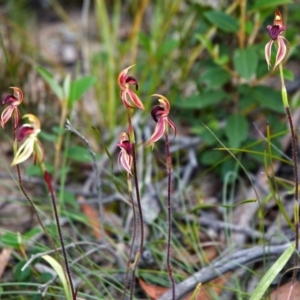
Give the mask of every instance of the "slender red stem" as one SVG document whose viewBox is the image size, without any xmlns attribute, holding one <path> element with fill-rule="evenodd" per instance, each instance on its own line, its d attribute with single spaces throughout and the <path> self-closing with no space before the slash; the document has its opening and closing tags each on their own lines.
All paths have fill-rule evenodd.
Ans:
<svg viewBox="0 0 300 300">
<path fill-rule="evenodd" d="M 128 283 L 129 275 L 129 270 L 131 267 L 131 261 L 133 249 L 135 242 L 136 235 L 137 231 L 137 222 L 136 211 L 133 199 L 132 191 L 131 176 L 130 174 L 127 174 L 127 181 L 129 194 L 133 212 L 133 229 L 132 240 L 129 253 L 127 267 L 124 284 L 124 289 L 121 300 L 122 299 L 123 300 L 125 299 L 126 291 Z M 132 269 L 131 277 L 130 292 L 130 298 L 128 299 L 132 299 L 133 297 L 134 288 L 134 284 L 131 283 L 134 282 L 135 276 L 135 264 Z"/>
<path fill-rule="evenodd" d="M 131 109 L 127 108 L 128 127 L 128 131 L 129 139 L 132 144 L 132 155 L 133 177 L 135 189 L 136 199 L 137 200 L 138 212 L 139 218 L 136 218 L 136 224 L 140 226 L 140 235 L 139 252 L 136 256 L 136 259 L 133 268 L 132 275 L 131 290 L 130 294 L 133 295 L 134 285 L 134 278 L 136 269 L 138 265 L 139 259 L 143 252 L 144 240 L 144 222 L 140 195 L 138 178 L 137 169 L 136 153 L 135 144 L 135 137 L 134 130 L 132 125 L 131 116 Z"/>
<path fill-rule="evenodd" d="M 167 171 L 168 181 L 167 186 L 168 184 L 167 193 L 167 222 L 168 226 L 167 243 L 167 268 L 171 284 L 172 294 L 172 299 L 175 299 L 175 281 L 173 275 L 173 271 L 171 261 L 171 246 L 172 224 L 172 218 L 171 197 L 171 191 L 172 169 L 172 159 L 170 154 L 169 143 L 168 132 L 166 131 L 165 135 L 166 157 Z"/>
<path fill-rule="evenodd" d="M 49 241 L 57 256 L 58 261 L 61 263 L 61 260 L 58 251 L 52 238 L 49 234 L 45 227 L 43 223 L 33 202 L 28 195 L 23 185 L 20 169 L 19 165 L 17 163 L 16 167 L 17 167 L 18 180 L 19 186 L 23 194 L 29 203 L 34 213 L 37 218 L 38 222 Z"/>
<path fill-rule="evenodd" d="M 58 234 L 61 246 L 64 259 L 65 266 L 65 270 L 68 278 L 68 283 L 70 286 L 72 297 L 73 300 L 76 300 L 76 296 L 77 292 L 74 288 L 72 279 L 71 274 L 70 268 L 68 263 L 67 254 L 61 229 L 59 221 L 58 212 L 56 203 L 56 199 L 54 193 L 54 191 L 52 185 L 51 175 L 46 171 L 44 171 L 44 178 L 47 185 L 47 187 L 51 196 L 52 204 L 56 223 L 57 227 Z"/>
</svg>

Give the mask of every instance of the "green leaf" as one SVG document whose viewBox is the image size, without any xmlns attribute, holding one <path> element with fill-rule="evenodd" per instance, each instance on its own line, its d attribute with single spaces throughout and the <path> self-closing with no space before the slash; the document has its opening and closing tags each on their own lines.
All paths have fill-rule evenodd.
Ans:
<svg viewBox="0 0 300 300">
<path fill-rule="evenodd" d="M 92 76 L 85 76 L 85 77 L 75 80 L 71 83 L 71 88 L 69 100 L 68 104 L 71 108 L 75 102 L 80 99 L 89 88 L 94 85 L 96 81 L 96 77 Z"/>
<path fill-rule="evenodd" d="M 58 276 L 62 282 L 65 294 L 67 300 L 72 300 L 70 288 L 69 287 L 68 280 L 65 275 L 65 273 L 61 265 L 54 259 L 50 256 L 49 255 L 45 255 L 41 257 L 48 262 L 55 271 Z"/>
<path fill-rule="evenodd" d="M 207 68 L 200 77 L 200 80 L 204 83 L 206 84 L 207 89 L 213 89 L 218 88 L 222 86 L 229 81 L 230 77 L 230 75 L 224 70 L 220 67 L 210 67 L 212 68 Z"/>
<path fill-rule="evenodd" d="M 252 48 L 248 48 L 246 49 L 236 49 L 233 56 L 233 60 L 235 69 L 241 76 L 247 80 L 249 80 L 255 75 L 257 68 L 259 59 L 256 51 Z"/>
<path fill-rule="evenodd" d="M 284 113 L 284 108 L 283 106 L 280 92 L 266 86 L 255 86 L 251 91 L 252 99 L 258 101 L 263 108 L 268 108 L 276 112 L 283 113 Z"/>
<path fill-rule="evenodd" d="M 30 266 L 26 268 L 22 271 L 23 266 L 26 264 L 26 261 L 21 261 L 15 266 L 14 271 L 14 276 L 18 282 L 25 282 L 29 279 L 31 272 Z"/>
<path fill-rule="evenodd" d="M 285 79 L 290 81 L 294 81 L 294 74 L 291 70 L 287 69 L 284 69 L 283 71 L 284 77 Z"/>
<path fill-rule="evenodd" d="M 81 146 L 72 146 L 67 149 L 67 157 L 78 162 L 92 162 L 92 158 L 85 147 Z"/>
<path fill-rule="evenodd" d="M 68 73 L 64 80 L 63 85 L 64 100 L 65 99 L 69 99 L 70 94 L 71 82 L 71 75 L 69 74 Z"/>
<path fill-rule="evenodd" d="M 270 8 L 276 8 L 277 6 L 286 4 L 293 3 L 293 1 L 291 0 L 256 0 L 254 5 L 252 9 L 254 10 L 258 10 Z"/>
<path fill-rule="evenodd" d="M 62 100 L 64 96 L 64 92 L 62 88 L 54 78 L 52 74 L 47 70 L 39 66 L 37 66 L 36 69 L 37 71 L 43 78 L 50 87 L 51 89 L 56 95 L 59 99 L 60 100 Z"/>
<path fill-rule="evenodd" d="M 202 94 L 200 94 L 194 95 L 184 100 L 178 101 L 173 104 L 174 106 L 186 109 L 201 109 L 212 105 L 220 102 L 228 98 L 224 91 L 210 91 Z"/>
<path fill-rule="evenodd" d="M 229 141 L 229 147 L 236 148 L 238 148 L 245 139 L 247 138 L 248 134 L 248 123 L 244 116 L 243 116 L 239 114 L 235 114 L 228 117 L 225 129 L 225 134 L 227 137 Z"/>
<path fill-rule="evenodd" d="M 226 32 L 237 32 L 239 28 L 239 26 L 237 20 L 233 17 L 223 12 L 219 11 L 209 11 L 204 14 L 207 19 L 214 25 L 220 29 Z"/>
<path fill-rule="evenodd" d="M 46 141 L 55 143 L 56 142 L 58 137 L 56 136 L 58 135 L 50 133 L 43 131 L 42 130 L 39 134 L 39 138 L 40 136 L 41 140 L 45 140 Z"/>
<path fill-rule="evenodd" d="M 0 239 L 2 243 L 6 246 L 8 246 L 14 248 L 19 248 L 20 244 L 20 238 L 17 233 L 13 233 L 7 232 L 9 233 L 5 233 Z"/>
<path fill-rule="evenodd" d="M 275 278 L 280 272 L 286 264 L 295 250 L 295 245 L 291 244 L 278 259 L 275 263 L 273 263 L 271 267 L 263 277 L 260 281 L 252 294 L 250 298 L 250 300 L 263 299 L 263 296 L 268 289 Z"/>
<path fill-rule="evenodd" d="M 197 34 L 196 37 L 204 46 L 208 51 L 208 52 L 212 52 L 213 50 L 213 45 L 210 39 L 205 36 L 207 35 L 203 34 Z"/>
<path fill-rule="evenodd" d="M 200 160 L 202 164 L 210 166 L 214 164 L 224 157 L 224 155 L 221 151 L 209 150 L 201 154 L 200 159 Z"/>
</svg>

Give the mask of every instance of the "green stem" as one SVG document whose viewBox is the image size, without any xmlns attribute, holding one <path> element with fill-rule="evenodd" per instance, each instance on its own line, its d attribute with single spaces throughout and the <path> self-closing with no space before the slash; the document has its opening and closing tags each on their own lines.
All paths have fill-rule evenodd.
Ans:
<svg viewBox="0 0 300 300">
<path fill-rule="evenodd" d="M 297 139 L 293 123 L 289 105 L 287 91 L 285 85 L 282 64 L 279 64 L 280 75 L 282 88 L 281 91 L 283 104 L 285 108 L 288 121 L 290 129 L 291 135 L 292 152 L 294 172 L 294 189 L 295 187 L 294 197 L 295 201 L 294 206 L 294 213 L 295 235 L 295 247 L 296 251 L 294 257 L 294 266 L 293 279 L 296 280 L 298 262 L 299 236 L 299 188 L 298 183 L 299 185 L 298 173 L 297 150 Z"/>
</svg>

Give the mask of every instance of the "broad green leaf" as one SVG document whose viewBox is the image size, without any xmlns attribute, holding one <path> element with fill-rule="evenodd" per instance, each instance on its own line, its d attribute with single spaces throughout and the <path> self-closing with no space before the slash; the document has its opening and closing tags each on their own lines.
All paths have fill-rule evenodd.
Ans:
<svg viewBox="0 0 300 300">
<path fill-rule="evenodd" d="M 216 67 L 207 68 L 200 77 L 200 80 L 204 83 L 206 84 L 207 89 L 213 89 L 218 88 L 222 86 L 230 80 L 230 75 L 224 70 L 220 67 L 216 66 Z"/>
<path fill-rule="evenodd" d="M 287 69 L 284 69 L 283 71 L 284 77 L 285 79 L 290 81 L 294 81 L 294 74 L 291 70 Z"/>
<path fill-rule="evenodd" d="M 254 5 L 252 9 L 254 10 L 258 10 L 270 8 L 274 7 L 275 8 L 280 5 L 288 4 L 294 2 L 291 0 L 256 0 Z"/>
<path fill-rule="evenodd" d="M 227 95 L 222 91 L 211 91 L 200 94 L 194 95 L 184 100 L 178 101 L 173 104 L 174 106 L 186 109 L 201 109 L 212 105 L 220 102 L 226 99 Z"/>
<path fill-rule="evenodd" d="M 50 133 L 43 131 L 42 130 L 39 134 L 39 138 L 40 136 L 41 140 L 45 140 L 46 141 L 55 143 L 56 142 L 58 137 L 57 136 L 56 134 Z"/>
<path fill-rule="evenodd" d="M 70 159 L 80 162 L 92 162 L 92 158 L 85 147 L 81 146 L 72 146 L 67 149 L 67 157 Z"/>
<path fill-rule="evenodd" d="M 46 82 L 59 99 L 60 100 L 62 100 L 64 96 L 64 92 L 62 88 L 55 79 L 51 73 L 47 70 L 39 66 L 36 67 L 37 72 L 41 75 Z"/>
<path fill-rule="evenodd" d="M 258 101 L 263 108 L 268 108 L 272 110 L 280 113 L 284 113 L 284 108 L 283 106 L 280 92 L 266 86 L 256 86 L 251 90 L 251 94 L 253 101 Z"/>
<path fill-rule="evenodd" d="M 29 277 L 30 277 L 31 271 L 30 267 L 25 268 L 22 272 L 22 269 L 23 267 L 26 263 L 26 261 L 20 261 L 14 268 L 14 276 L 18 282 L 24 282 L 28 281 Z"/>
<path fill-rule="evenodd" d="M 258 63 L 258 56 L 256 51 L 252 48 L 248 48 L 246 49 L 236 49 L 233 56 L 233 60 L 235 69 L 244 79 L 249 80 L 255 75 L 257 69 Z"/>
<path fill-rule="evenodd" d="M 9 233 L 5 233 L 0 239 L 2 243 L 6 246 L 8 246 L 14 248 L 19 248 L 20 244 L 20 240 L 17 233 L 13 233 L 7 232 Z"/>
<path fill-rule="evenodd" d="M 92 76 L 85 76 L 85 77 L 75 80 L 71 83 L 71 88 L 69 100 L 69 104 L 68 102 L 69 107 L 72 107 L 75 102 L 80 99 L 89 88 L 94 85 L 96 81 L 96 77 Z"/>
<path fill-rule="evenodd" d="M 275 278 L 280 272 L 289 260 L 295 249 L 295 245 L 291 244 L 271 267 L 263 277 L 258 284 L 251 296 L 250 299 L 251 300 L 263 299 L 263 296 L 268 289 Z"/>
<path fill-rule="evenodd" d="M 237 20 L 233 17 L 223 12 L 219 11 L 209 11 L 204 14 L 207 19 L 214 25 L 220 29 L 226 32 L 237 32 L 239 28 L 239 26 Z"/>
<path fill-rule="evenodd" d="M 41 257 L 48 262 L 55 271 L 58 276 L 62 282 L 65 293 L 66 299 L 68 300 L 72 300 L 70 288 L 69 287 L 68 280 L 65 275 L 65 273 L 62 267 L 55 259 L 48 255 L 45 255 Z"/>
<path fill-rule="evenodd" d="M 224 157 L 224 153 L 223 153 L 219 151 L 209 150 L 204 152 L 203 152 L 200 157 L 200 160 L 202 164 L 211 166 L 212 165 Z"/>
<path fill-rule="evenodd" d="M 229 141 L 229 147 L 238 148 L 241 144 L 247 138 L 248 134 L 248 123 L 244 116 L 243 116 L 239 114 L 233 114 L 235 115 L 230 115 L 228 119 L 227 118 L 227 123 L 225 129 L 225 134 L 227 137 Z"/>
</svg>

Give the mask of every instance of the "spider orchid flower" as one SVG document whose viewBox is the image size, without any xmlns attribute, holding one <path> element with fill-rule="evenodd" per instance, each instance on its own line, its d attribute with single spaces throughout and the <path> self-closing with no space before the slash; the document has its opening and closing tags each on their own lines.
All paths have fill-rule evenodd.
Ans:
<svg viewBox="0 0 300 300">
<path fill-rule="evenodd" d="M 277 8 L 275 11 L 275 16 L 272 27 L 271 25 L 266 26 L 271 39 L 266 45 L 265 48 L 265 56 L 269 69 L 271 65 L 270 61 L 272 46 L 275 41 L 277 41 L 277 50 L 275 62 L 274 66 L 274 70 L 278 65 L 282 63 L 286 57 L 288 53 L 288 46 L 289 44 L 287 40 L 282 36 L 282 32 L 287 28 L 283 24 L 282 17 L 280 12 Z"/>
<path fill-rule="evenodd" d="M 131 171 L 133 159 L 132 152 L 132 144 L 129 140 L 129 137 L 127 133 L 125 132 L 123 132 L 120 134 L 119 143 L 116 145 L 120 147 L 121 151 L 119 155 L 118 161 L 119 161 L 128 174 L 132 174 Z"/>
<path fill-rule="evenodd" d="M 118 83 L 121 90 L 121 98 L 125 106 L 129 108 L 134 108 L 136 107 L 140 109 L 144 110 L 144 106 L 142 102 L 132 89 L 131 91 L 130 85 L 134 85 L 137 92 L 138 88 L 138 84 L 137 80 L 133 77 L 127 75 L 129 69 L 133 67 L 135 65 L 132 65 L 125 69 L 119 74 L 118 79 Z"/>
<path fill-rule="evenodd" d="M 15 156 L 11 165 L 13 166 L 21 163 L 28 159 L 33 153 L 34 156 L 34 163 L 38 159 L 41 164 L 44 158 L 44 151 L 40 142 L 37 136 L 41 130 L 40 127 L 40 123 L 39 119 L 35 116 L 31 114 L 27 114 L 22 117 L 28 119 L 29 123 L 24 124 L 17 129 L 16 138 L 18 142 L 23 142 L 16 152 Z"/>
<path fill-rule="evenodd" d="M 159 97 L 158 102 L 159 100 L 160 104 L 156 105 L 152 108 L 151 113 L 152 117 L 157 124 L 155 128 L 155 130 L 153 134 L 150 138 L 146 143 L 145 145 L 147 146 L 152 145 L 157 141 L 167 132 L 168 132 L 168 127 L 171 127 L 174 131 L 175 137 L 176 135 L 176 127 L 174 123 L 170 120 L 168 116 L 170 111 L 170 106 L 169 102 L 166 97 L 163 96 L 158 94 L 154 94 L 153 96 L 155 96 Z"/>
<path fill-rule="evenodd" d="M 1 125 L 3 129 L 5 127 L 4 126 L 11 117 L 13 118 L 14 130 L 17 128 L 20 120 L 20 112 L 18 106 L 22 103 L 23 99 L 23 94 L 21 90 L 19 88 L 15 87 L 11 87 L 11 90 L 12 88 L 14 92 L 13 94 L 9 94 L 4 97 L 1 104 L 2 106 L 7 104 L 10 105 L 6 107 L 3 111 L 1 115 Z"/>
</svg>

